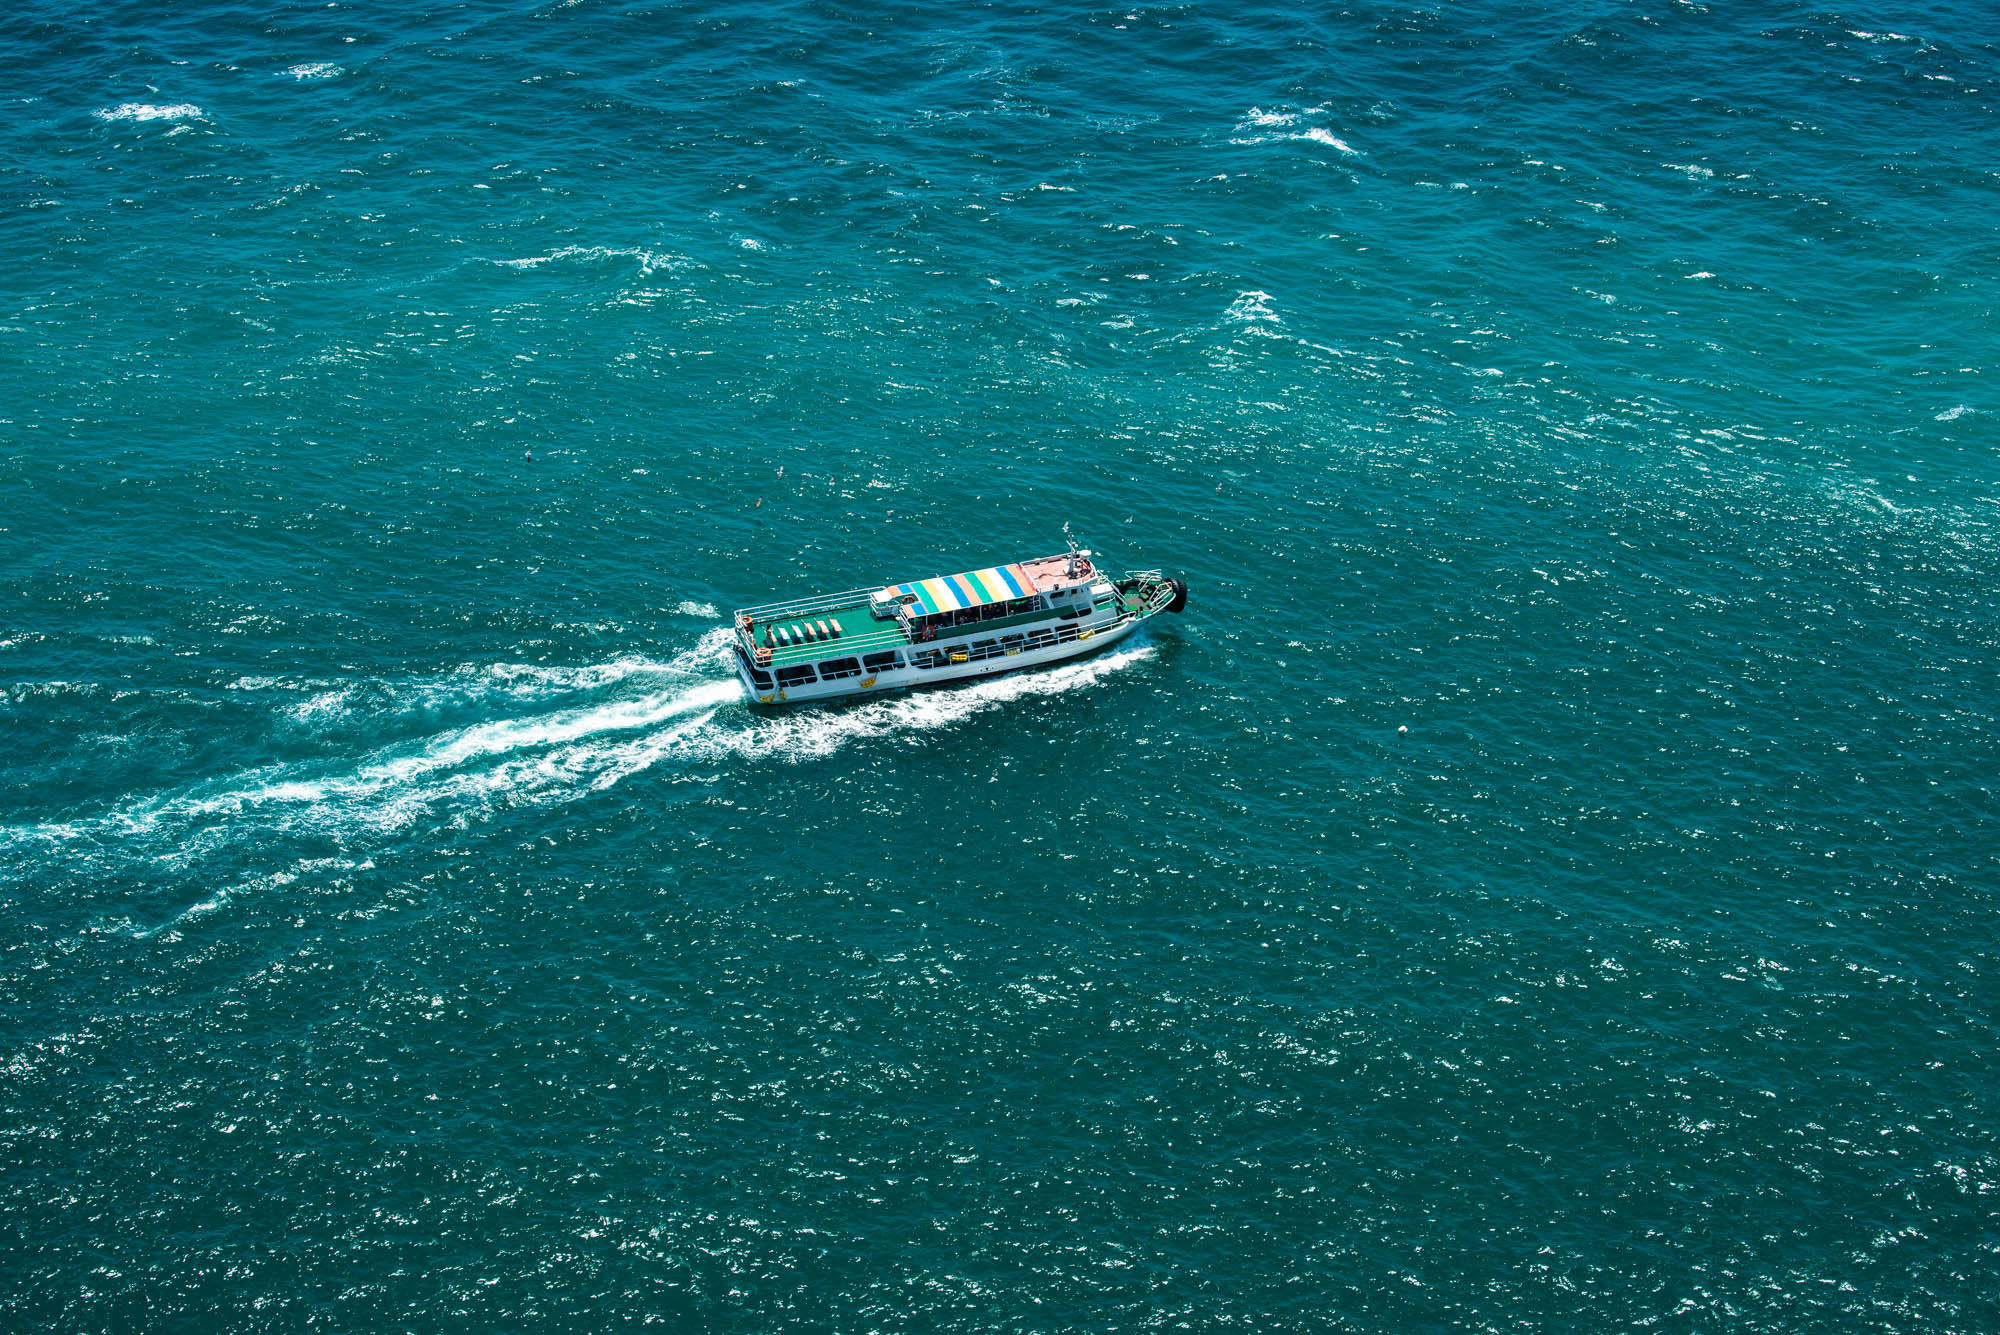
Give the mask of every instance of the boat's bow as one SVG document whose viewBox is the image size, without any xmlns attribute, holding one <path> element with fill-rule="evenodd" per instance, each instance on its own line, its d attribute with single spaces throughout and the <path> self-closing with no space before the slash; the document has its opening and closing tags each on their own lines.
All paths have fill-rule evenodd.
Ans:
<svg viewBox="0 0 2000 1335">
<path fill-rule="evenodd" d="M 1185 608 L 1188 596 L 1187 586 L 1182 579 L 1164 576 L 1159 570 L 1133 572 L 1115 585 L 1122 612 L 1133 619 L 1144 619 L 1162 612 L 1181 613 Z"/>
</svg>

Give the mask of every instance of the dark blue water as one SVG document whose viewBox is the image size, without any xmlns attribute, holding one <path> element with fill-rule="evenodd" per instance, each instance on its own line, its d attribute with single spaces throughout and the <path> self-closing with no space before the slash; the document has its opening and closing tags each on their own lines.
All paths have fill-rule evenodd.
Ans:
<svg viewBox="0 0 2000 1335">
<path fill-rule="evenodd" d="M 23 1330 L 1380 1331 L 1980 1331 L 1998 1328 L 2000 405 L 1993 388 L 2000 214 L 2000 20 L 1968 4 L 1018 8 L 626 4 L 67 7 L 31 2 L 0 30 L 0 1327 Z M 730 607 L 1052 552 L 1066 520 L 1112 565 L 1184 574 L 1190 610 L 1103 656 L 1027 677 L 773 718 L 744 709 L 723 655 Z"/>
</svg>

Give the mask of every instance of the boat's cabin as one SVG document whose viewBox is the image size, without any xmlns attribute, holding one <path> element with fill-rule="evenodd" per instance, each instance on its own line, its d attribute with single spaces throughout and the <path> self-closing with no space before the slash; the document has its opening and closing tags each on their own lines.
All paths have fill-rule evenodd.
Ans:
<svg viewBox="0 0 2000 1335">
<path fill-rule="evenodd" d="M 877 620 L 897 622 L 914 642 L 928 641 L 988 622 L 1033 622 L 1060 615 L 1077 616 L 1091 609 L 1091 585 L 1097 573 L 1088 551 L 1077 552 L 883 588 L 870 598 L 870 612 Z"/>
</svg>

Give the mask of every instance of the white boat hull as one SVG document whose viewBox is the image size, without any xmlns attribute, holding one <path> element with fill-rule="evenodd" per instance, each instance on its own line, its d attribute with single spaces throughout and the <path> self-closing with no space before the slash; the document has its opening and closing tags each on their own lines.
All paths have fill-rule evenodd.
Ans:
<svg viewBox="0 0 2000 1335">
<path fill-rule="evenodd" d="M 836 679 L 766 687 L 756 684 L 740 651 L 736 656 L 736 670 L 751 703 L 773 706 L 787 706 L 872 696 L 897 691 L 1007 674 L 1089 655 L 1127 637 L 1145 618 L 1109 611 L 1072 623 L 1076 637 L 1037 647 L 1024 647 L 975 658 L 971 646 L 995 637 L 990 631 L 905 647 L 898 651 L 900 665 Z M 913 656 L 940 652 L 946 660 L 938 667 L 915 666 Z M 950 661 L 954 654 L 965 654 L 965 662 Z M 829 656 L 839 656 L 840 650 L 829 645 Z"/>
</svg>

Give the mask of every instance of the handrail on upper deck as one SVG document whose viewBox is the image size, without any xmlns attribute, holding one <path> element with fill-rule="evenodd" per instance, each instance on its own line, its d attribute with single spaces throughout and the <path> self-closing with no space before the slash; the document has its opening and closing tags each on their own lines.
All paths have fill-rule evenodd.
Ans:
<svg viewBox="0 0 2000 1335">
<path fill-rule="evenodd" d="M 806 598 L 745 607 L 736 609 L 736 616 L 748 614 L 761 619 L 782 617 L 841 608 L 867 606 L 878 589 L 866 587 Z"/>
<path fill-rule="evenodd" d="M 815 657 L 864 652 L 890 645 L 900 646 L 909 643 L 907 633 L 899 626 L 841 635 L 838 639 L 814 642 L 823 652 Z M 741 647 L 748 649 L 761 666 L 766 666 L 760 654 L 767 647 L 756 641 L 753 635 L 745 631 L 740 622 L 734 627 L 736 640 Z M 788 651 L 802 646 L 795 643 L 775 646 L 776 648 Z"/>
</svg>

